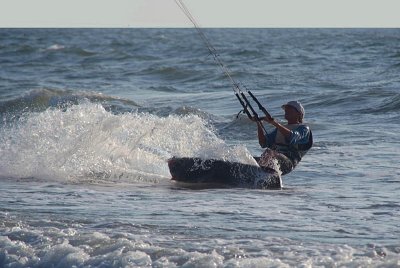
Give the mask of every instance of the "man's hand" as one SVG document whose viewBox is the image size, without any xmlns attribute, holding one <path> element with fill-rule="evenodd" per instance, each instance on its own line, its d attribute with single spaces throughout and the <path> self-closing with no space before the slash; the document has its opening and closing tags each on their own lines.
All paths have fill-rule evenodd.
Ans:
<svg viewBox="0 0 400 268">
<path fill-rule="evenodd" d="M 265 121 L 269 123 L 270 123 L 274 122 L 274 118 L 273 118 L 270 116 L 267 116 L 259 118 L 260 120 Z"/>
<path fill-rule="evenodd" d="M 250 118 L 252 121 L 257 122 L 261 121 L 263 119 L 258 117 L 258 116 L 254 116 Z"/>
</svg>

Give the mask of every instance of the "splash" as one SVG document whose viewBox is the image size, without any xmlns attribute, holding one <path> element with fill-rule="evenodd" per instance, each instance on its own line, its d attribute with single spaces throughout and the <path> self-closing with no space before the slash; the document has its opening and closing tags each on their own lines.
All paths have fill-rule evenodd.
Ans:
<svg viewBox="0 0 400 268">
<path fill-rule="evenodd" d="M 65 48 L 65 46 L 58 44 L 54 44 L 46 48 L 46 50 L 51 51 L 61 50 Z"/>
<path fill-rule="evenodd" d="M 219 159 L 247 163 L 255 163 L 245 146 L 230 147 L 216 135 L 214 129 L 203 119 L 195 115 L 159 117 L 148 113 L 134 113 L 114 114 L 106 110 L 102 105 L 91 103 L 87 101 L 64 109 L 50 108 L 42 112 L 31 112 L 26 114 L 16 122 L 0 130 L 0 173 L 4 176 L 19 178 L 37 178 L 44 179 L 76 181 L 80 182 L 88 180 L 157 181 L 170 177 L 166 161 L 173 156 L 183 156 Z"/>
</svg>

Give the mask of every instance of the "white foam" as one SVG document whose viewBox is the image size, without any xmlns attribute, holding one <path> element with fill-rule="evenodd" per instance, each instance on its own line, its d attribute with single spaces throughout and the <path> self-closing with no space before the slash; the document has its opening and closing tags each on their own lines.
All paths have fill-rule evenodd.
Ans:
<svg viewBox="0 0 400 268">
<path fill-rule="evenodd" d="M 199 247 L 199 241 L 188 239 L 184 242 L 175 241 L 173 247 L 169 246 L 173 239 L 168 234 L 163 238 L 157 233 L 157 237 L 142 236 L 121 233 L 112 235 L 80 229 L 68 235 L 64 233 L 70 233 L 54 227 L 50 229 L 28 226 L 31 232 L 36 233 L 36 239 L 32 239 L 23 235 L 28 231 L 23 228 L 14 231 L 10 235 L 10 230 L 2 229 L 4 236 L 0 236 L 0 263 L 6 267 L 143 267 L 147 266 L 164 267 L 295 267 L 398 267 L 399 263 L 398 253 L 384 249 L 377 249 L 373 247 L 353 247 L 346 245 L 341 245 L 318 243 L 300 243 L 289 239 L 269 238 L 250 240 L 228 240 L 220 239 L 205 242 L 202 252 L 191 250 L 194 246 Z M 170 242 L 166 244 L 159 242 L 169 238 Z M 142 238 L 151 239 L 151 243 L 142 241 Z"/>
<path fill-rule="evenodd" d="M 61 50 L 65 48 L 65 46 L 58 44 L 54 44 L 50 46 L 45 49 L 50 51 L 54 50 Z"/>
<path fill-rule="evenodd" d="M 38 113 L 30 113 L 11 126 L 0 130 L 0 173 L 4 176 L 20 178 L 32 177 L 44 179 L 81 181 L 86 180 L 156 180 L 170 176 L 166 162 L 171 156 L 184 156 L 220 159 L 254 164 L 254 161 L 246 147 L 240 146 L 231 147 L 218 137 L 212 127 L 199 117 L 194 115 L 160 117 L 146 113 L 139 113 L 113 114 L 105 110 L 101 105 L 87 102 L 72 106 L 65 110 L 51 109 Z"/>
</svg>

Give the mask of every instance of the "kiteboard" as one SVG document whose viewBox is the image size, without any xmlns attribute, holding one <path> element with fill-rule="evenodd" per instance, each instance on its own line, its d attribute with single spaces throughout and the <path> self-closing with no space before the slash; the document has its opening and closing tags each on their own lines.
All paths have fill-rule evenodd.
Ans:
<svg viewBox="0 0 400 268">
<path fill-rule="evenodd" d="M 275 170 L 267 168 L 263 168 L 257 165 L 252 165 L 235 162 L 226 161 L 214 159 L 206 159 L 187 157 L 173 157 L 168 160 L 168 166 L 173 180 L 181 183 L 192 184 L 210 184 L 231 187 L 238 187 L 262 189 L 281 189 L 282 185 L 281 177 Z"/>
</svg>

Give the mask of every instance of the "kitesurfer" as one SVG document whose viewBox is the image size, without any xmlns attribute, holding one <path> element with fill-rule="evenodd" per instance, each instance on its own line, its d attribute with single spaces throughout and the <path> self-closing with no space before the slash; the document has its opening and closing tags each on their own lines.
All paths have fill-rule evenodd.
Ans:
<svg viewBox="0 0 400 268">
<path fill-rule="evenodd" d="M 278 122 L 270 116 L 259 118 L 259 120 L 252 119 L 257 122 L 259 143 L 262 148 L 267 148 L 258 160 L 259 165 L 262 167 L 275 169 L 274 166 L 273 160 L 276 159 L 279 165 L 282 175 L 286 174 L 292 171 L 311 147 L 313 143 L 312 133 L 309 126 L 303 123 L 305 112 L 304 108 L 299 101 L 290 101 L 282 106 L 285 112 L 285 119 L 287 120 L 287 124 L 282 124 Z M 266 134 L 262 125 L 261 121 L 265 121 L 274 126 L 275 128 L 271 133 Z"/>
</svg>

